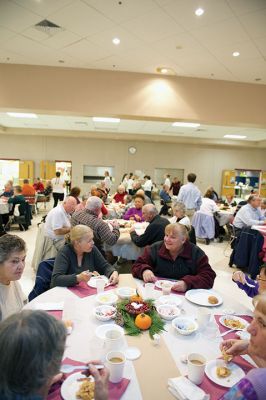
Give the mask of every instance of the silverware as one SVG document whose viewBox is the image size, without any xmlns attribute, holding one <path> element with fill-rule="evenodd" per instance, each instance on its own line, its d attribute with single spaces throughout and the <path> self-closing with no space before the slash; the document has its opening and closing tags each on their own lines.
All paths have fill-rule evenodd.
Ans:
<svg viewBox="0 0 266 400">
<path fill-rule="evenodd" d="M 222 337 L 228 334 L 229 333 L 233 332 L 234 330 L 235 332 L 235 329 L 231 329 L 227 331 L 222 333 L 222 334 L 217 335 L 217 337 Z"/>
<path fill-rule="evenodd" d="M 68 373 L 72 372 L 76 370 L 85 370 L 89 369 L 88 365 L 81 366 L 83 365 L 77 366 L 79 365 L 75 366 L 70 364 L 62 364 L 60 368 L 60 372 L 64 373 Z M 103 369 L 104 367 L 105 366 L 101 364 L 97 364 L 96 363 L 95 368 L 99 369 Z"/>
</svg>

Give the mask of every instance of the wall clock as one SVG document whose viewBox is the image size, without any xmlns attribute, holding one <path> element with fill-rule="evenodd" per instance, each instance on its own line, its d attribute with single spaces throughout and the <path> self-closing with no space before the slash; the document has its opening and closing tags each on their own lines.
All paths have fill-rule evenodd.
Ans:
<svg viewBox="0 0 266 400">
<path fill-rule="evenodd" d="M 137 150 L 136 147 L 132 146 L 128 148 L 129 153 L 133 155 L 134 154 L 135 154 Z"/>
</svg>

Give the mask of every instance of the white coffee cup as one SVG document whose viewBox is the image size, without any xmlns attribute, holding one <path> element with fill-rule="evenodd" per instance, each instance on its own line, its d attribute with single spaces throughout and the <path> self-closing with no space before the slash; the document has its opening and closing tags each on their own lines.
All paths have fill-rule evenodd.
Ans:
<svg viewBox="0 0 266 400">
<path fill-rule="evenodd" d="M 162 291 L 163 295 L 169 295 L 171 292 L 172 284 L 169 282 L 162 282 L 161 287 L 162 287 Z"/>
<path fill-rule="evenodd" d="M 206 364 L 206 358 L 202 355 L 198 353 L 190 353 L 187 358 L 188 372 L 188 377 L 190 381 L 199 386 L 202 382 L 204 377 L 204 373 Z"/>
<path fill-rule="evenodd" d="M 145 299 L 153 299 L 154 295 L 154 283 L 145 283 Z"/>
<path fill-rule="evenodd" d="M 106 355 L 106 359 L 108 370 L 109 368 L 110 374 L 109 381 L 113 383 L 116 383 L 120 382 L 123 378 L 123 372 L 126 359 L 125 355 L 123 352 L 119 351 L 111 351 Z"/>
<path fill-rule="evenodd" d="M 105 336 L 105 341 L 104 345 L 105 349 L 106 352 L 115 351 L 121 351 L 121 350 L 123 346 L 123 336 L 121 332 L 117 330 L 113 329 L 109 329 L 111 330 L 106 331 Z"/>
<path fill-rule="evenodd" d="M 197 321 L 199 325 L 201 328 L 205 328 L 210 321 L 211 315 L 211 313 L 209 309 L 205 308 L 199 308 L 198 310 Z"/>
<path fill-rule="evenodd" d="M 97 278 L 96 280 L 96 284 L 97 294 L 102 293 L 104 290 L 105 284 L 105 280 L 102 278 Z"/>
</svg>

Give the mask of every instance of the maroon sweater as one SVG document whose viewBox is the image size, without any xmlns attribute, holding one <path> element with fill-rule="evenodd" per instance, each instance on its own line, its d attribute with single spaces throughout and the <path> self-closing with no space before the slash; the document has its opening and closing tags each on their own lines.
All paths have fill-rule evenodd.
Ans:
<svg viewBox="0 0 266 400">
<path fill-rule="evenodd" d="M 204 252 L 197 246 L 188 241 L 185 242 L 182 251 L 174 261 L 166 248 L 163 241 L 161 241 L 146 247 L 144 253 L 135 262 L 132 267 L 132 275 L 137 278 L 142 279 L 143 272 L 148 269 L 152 271 L 156 276 L 169 279 L 182 280 L 187 284 L 187 289 L 207 289 L 212 288 L 216 275 L 209 264 L 208 258 Z"/>
</svg>

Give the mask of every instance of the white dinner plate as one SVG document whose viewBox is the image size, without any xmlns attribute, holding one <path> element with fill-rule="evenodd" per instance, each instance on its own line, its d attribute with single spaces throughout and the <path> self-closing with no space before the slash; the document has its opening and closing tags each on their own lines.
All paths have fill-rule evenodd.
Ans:
<svg viewBox="0 0 266 400">
<path fill-rule="evenodd" d="M 218 377 L 216 372 L 217 366 L 217 360 L 212 360 L 206 363 L 205 372 L 208 378 L 215 383 L 221 386 L 229 388 L 231 387 L 241 380 L 245 375 L 245 373 L 242 368 L 241 368 L 237 365 L 233 363 L 231 363 L 227 364 L 227 366 L 231 371 L 231 375 L 225 378 L 222 378 Z"/>
<path fill-rule="evenodd" d="M 211 289 L 207 290 L 208 289 L 191 289 L 186 292 L 185 296 L 187 300 L 198 305 L 211 307 L 220 305 L 224 302 L 220 294 L 215 291 Z M 216 304 L 210 304 L 208 300 L 209 296 L 214 296 L 218 299 L 218 303 Z"/>
<path fill-rule="evenodd" d="M 63 382 L 63 383 L 61 387 L 61 395 L 64 400 L 77 400 L 76 394 L 82 382 L 79 382 L 78 379 L 86 377 L 79 372 L 76 373 L 72 374 Z M 94 379 L 91 375 L 89 380 L 94 381 Z"/>
<path fill-rule="evenodd" d="M 183 300 L 183 295 L 182 297 L 178 295 L 171 294 L 169 295 L 164 295 L 159 297 L 156 301 L 156 306 L 167 304 L 172 305 L 179 306 L 182 304 Z"/>
<path fill-rule="evenodd" d="M 160 289 L 162 289 L 162 285 L 163 283 L 167 283 L 171 284 L 172 287 L 177 281 L 165 280 L 158 280 L 155 282 L 155 286 Z"/>
<path fill-rule="evenodd" d="M 240 317 L 233 315 L 224 315 L 219 318 L 219 322 L 225 327 L 229 329 L 233 329 L 239 331 L 245 331 L 249 324 L 246 320 Z M 226 325 L 225 320 L 233 320 L 238 321 L 245 326 L 243 328 L 239 328 L 235 327 L 234 329 L 234 327 L 230 325 Z"/>
<path fill-rule="evenodd" d="M 101 325 L 96 328 L 95 333 L 97 337 L 104 340 L 105 339 L 105 335 L 107 331 L 112 330 L 116 330 L 124 334 L 124 329 L 118 325 L 116 324 L 103 324 L 105 325 Z"/>
<path fill-rule="evenodd" d="M 97 279 L 103 279 L 105 282 L 105 287 L 108 283 L 109 282 L 107 277 L 103 275 L 98 275 L 100 276 L 92 276 L 88 282 L 87 281 L 88 286 L 93 287 L 91 288 L 96 288 L 96 283 Z"/>
</svg>

